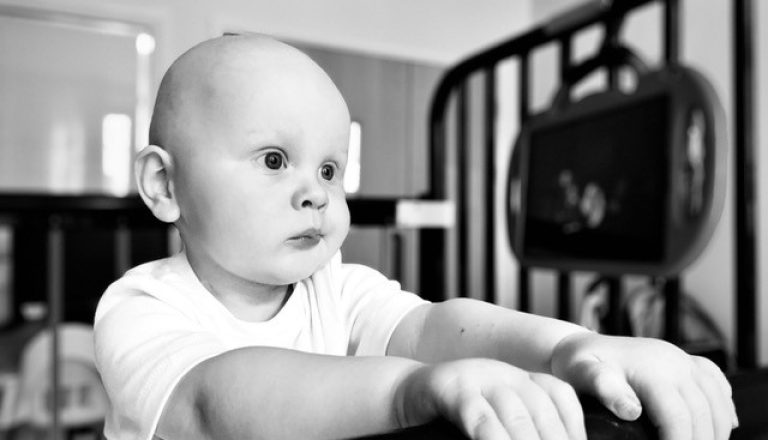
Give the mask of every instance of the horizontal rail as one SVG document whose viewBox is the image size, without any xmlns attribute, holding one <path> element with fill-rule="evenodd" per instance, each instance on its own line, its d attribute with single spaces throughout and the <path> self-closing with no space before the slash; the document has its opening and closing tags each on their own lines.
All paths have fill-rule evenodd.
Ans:
<svg viewBox="0 0 768 440">
<path fill-rule="evenodd" d="M 126 223 L 133 225 L 165 226 L 155 218 L 138 195 L 134 195 L 123 197 L 95 194 L 75 195 L 71 194 L 0 194 L 0 222 L 47 222 L 49 218 L 56 217 L 63 227 L 84 223 L 89 226 L 103 224 L 109 225 L 113 222 Z M 347 200 L 350 211 L 351 223 L 355 225 L 378 226 L 392 226 L 408 228 L 440 228 L 451 227 L 455 222 L 455 208 L 451 202 L 389 198 L 351 198 Z"/>
</svg>

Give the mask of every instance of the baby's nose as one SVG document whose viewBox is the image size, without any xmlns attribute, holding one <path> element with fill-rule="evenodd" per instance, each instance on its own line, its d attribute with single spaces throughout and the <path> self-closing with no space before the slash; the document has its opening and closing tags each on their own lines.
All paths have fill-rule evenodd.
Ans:
<svg viewBox="0 0 768 440">
<path fill-rule="evenodd" d="M 295 209 L 308 208 L 322 210 L 327 206 L 329 200 L 329 196 L 327 191 L 320 182 L 307 182 L 306 184 L 301 186 L 295 194 L 294 197 L 293 204 Z"/>
</svg>

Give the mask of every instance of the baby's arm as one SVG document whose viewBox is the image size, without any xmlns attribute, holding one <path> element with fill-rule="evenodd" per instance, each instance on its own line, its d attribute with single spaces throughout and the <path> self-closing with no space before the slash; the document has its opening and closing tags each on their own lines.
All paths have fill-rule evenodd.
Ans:
<svg viewBox="0 0 768 440">
<path fill-rule="evenodd" d="M 563 406 L 558 402 L 575 398 L 561 382 L 549 377 L 537 377 L 503 362 L 473 359 L 429 365 L 398 357 L 345 357 L 318 355 L 283 349 L 253 347 L 228 352 L 199 364 L 186 375 L 175 389 L 160 420 L 156 435 L 164 439 L 233 439 L 256 438 L 284 439 L 305 438 L 346 438 L 382 432 L 423 423 L 441 414 L 461 428 L 473 439 L 487 440 L 508 438 L 506 431 L 527 439 L 585 439 L 580 408 L 569 418 L 562 418 Z M 486 420 L 476 404 L 481 395 L 494 405 L 497 418 Z M 526 405 L 537 423 L 516 416 Z"/>
<path fill-rule="evenodd" d="M 161 417 L 156 435 L 164 439 L 235 439 L 256 438 L 285 439 L 313 437 L 322 438 L 345 438 L 390 430 L 398 426 L 396 398 L 404 378 L 421 366 L 418 362 L 400 358 L 358 358 L 315 355 L 292 350 L 261 347 L 250 347 L 227 352 L 199 364 L 184 376 L 174 391 Z"/>
<path fill-rule="evenodd" d="M 595 334 L 569 323 L 517 312 L 477 301 L 461 299 L 422 307 L 415 310 L 402 321 L 391 339 L 388 354 L 411 357 L 423 361 L 434 362 L 465 357 L 488 357 L 505 361 L 526 369 L 551 373 L 569 383 L 579 391 L 595 395 L 617 416 L 630 420 L 639 416 L 642 404 L 652 421 L 659 426 L 662 440 L 725 439 L 737 422 L 729 384 L 718 368 L 706 359 L 689 355 L 669 343 L 659 340 L 613 337 Z"/>
<path fill-rule="evenodd" d="M 557 344 L 571 334 L 588 331 L 583 327 L 563 321 L 520 312 L 469 299 L 456 299 L 422 306 L 407 315 L 394 332 L 387 350 L 388 355 L 402 356 L 426 362 L 435 362 L 472 357 L 492 358 L 504 361 L 530 371 L 550 373 L 550 359 Z"/>
</svg>

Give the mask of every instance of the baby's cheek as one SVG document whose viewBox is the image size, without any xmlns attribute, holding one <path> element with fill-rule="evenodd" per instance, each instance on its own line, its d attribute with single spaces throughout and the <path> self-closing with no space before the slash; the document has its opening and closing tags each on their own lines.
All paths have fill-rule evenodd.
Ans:
<svg viewBox="0 0 768 440">
<path fill-rule="evenodd" d="M 350 227 L 350 216 L 348 207 L 344 198 L 339 202 L 337 217 L 334 222 L 337 229 L 339 247 L 346 237 L 349 231 Z"/>
</svg>

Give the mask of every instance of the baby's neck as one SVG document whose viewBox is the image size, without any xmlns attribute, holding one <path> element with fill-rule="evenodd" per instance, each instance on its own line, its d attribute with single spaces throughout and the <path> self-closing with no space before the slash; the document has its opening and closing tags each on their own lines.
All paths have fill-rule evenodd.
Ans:
<svg viewBox="0 0 768 440">
<path fill-rule="evenodd" d="M 251 322 L 263 322 L 272 319 L 282 308 L 292 292 L 292 286 L 264 286 L 269 288 L 271 292 L 258 294 L 239 292 L 232 294 L 222 294 L 221 290 L 204 283 L 205 287 L 229 310 L 232 315 L 241 320 Z"/>
<path fill-rule="evenodd" d="M 261 322 L 270 320 L 280 311 L 292 293 L 292 285 L 272 285 L 253 282 L 222 271 L 209 269 L 207 265 L 195 261 L 194 257 L 187 255 L 190 265 L 201 284 L 223 305 L 238 319 L 251 322 Z"/>
</svg>

